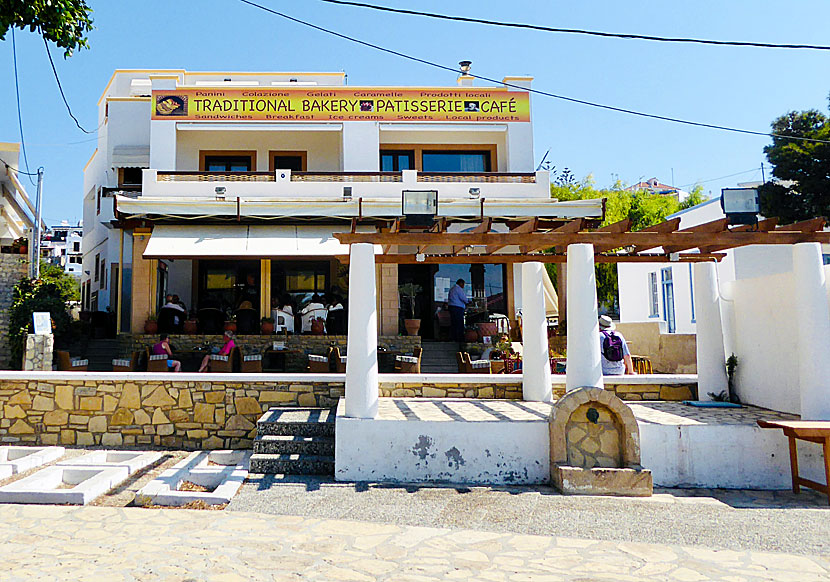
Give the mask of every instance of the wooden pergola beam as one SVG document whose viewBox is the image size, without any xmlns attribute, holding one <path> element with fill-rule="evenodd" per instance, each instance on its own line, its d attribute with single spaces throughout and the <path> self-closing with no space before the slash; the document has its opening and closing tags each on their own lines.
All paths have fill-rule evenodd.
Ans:
<svg viewBox="0 0 830 582">
<path fill-rule="evenodd" d="M 629 231 L 631 222 L 632 221 L 628 218 L 622 220 L 597 229 L 598 232 L 621 233 Z M 595 247 L 595 252 L 597 253 L 606 252 L 614 249 L 612 248 L 600 247 Z"/>
<path fill-rule="evenodd" d="M 728 230 L 729 218 L 722 218 L 674 232 L 681 233 L 719 233 Z M 663 248 L 664 252 L 669 254 L 686 250 L 694 247 L 678 246 L 674 246 L 667 246 Z"/>
<path fill-rule="evenodd" d="M 770 218 L 759 221 L 756 225 L 743 225 L 730 229 L 731 232 L 745 232 L 749 231 L 758 232 L 768 232 L 773 230 L 777 227 L 778 219 L 776 218 Z M 716 245 L 709 245 L 711 246 L 699 247 L 699 251 L 702 253 L 709 253 L 724 250 L 724 247 Z"/>
<path fill-rule="evenodd" d="M 540 221 L 537 216 L 531 219 L 510 228 L 510 232 L 515 233 L 532 233 L 538 229 Z M 492 254 L 505 247 L 498 245 L 488 245 L 485 250 L 485 254 Z"/>
<path fill-rule="evenodd" d="M 509 264 L 529 262 L 556 263 L 567 263 L 567 254 L 514 254 L 486 255 L 437 255 L 427 256 L 420 260 L 410 253 L 399 255 L 378 255 L 375 259 L 377 264 Z M 631 255 L 600 254 L 595 256 L 595 262 L 600 263 L 658 263 L 681 262 L 708 262 L 714 260 L 719 261 L 725 257 L 725 253 L 680 253 L 676 261 L 672 261 L 667 254 L 655 254 Z M 344 264 L 349 262 L 349 255 L 337 255 L 337 260 Z"/>
</svg>

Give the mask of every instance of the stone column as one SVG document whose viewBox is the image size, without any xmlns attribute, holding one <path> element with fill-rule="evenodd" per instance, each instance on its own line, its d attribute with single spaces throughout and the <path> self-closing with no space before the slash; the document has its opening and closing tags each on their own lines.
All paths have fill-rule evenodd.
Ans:
<svg viewBox="0 0 830 582">
<path fill-rule="evenodd" d="M 726 372 L 722 317 L 718 287 L 716 264 L 712 262 L 700 262 L 693 265 L 693 281 L 696 327 L 696 352 L 698 383 L 698 399 L 703 400 L 711 400 L 707 393 L 717 394 L 726 390 L 728 385 Z"/>
<path fill-rule="evenodd" d="M 376 417 L 378 406 L 377 319 L 375 263 L 374 256 L 374 245 L 366 243 L 352 244 L 350 250 L 348 340 L 345 395 L 347 417 L 372 419 Z"/>
<path fill-rule="evenodd" d="M 827 347 L 830 343 L 830 308 L 828 304 L 825 275 L 822 259 L 821 248 L 818 243 L 800 243 L 793 246 L 793 258 L 795 295 L 794 300 L 796 321 L 798 361 L 797 366 L 801 400 L 801 419 L 806 420 L 830 420 L 830 386 L 827 381 L 830 376 L 830 360 L 827 356 Z"/>
<path fill-rule="evenodd" d="M 551 376 L 545 307 L 545 300 L 543 282 L 543 264 L 539 262 L 527 262 L 522 265 L 522 325 L 523 347 L 523 399 L 529 401 L 539 401 L 552 402 Z"/>
<path fill-rule="evenodd" d="M 567 250 L 567 351 L 566 390 L 570 391 L 582 387 L 591 387 L 604 388 L 600 355 L 599 331 L 593 244 L 570 244 Z"/>
<path fill-rule="evenodd" d="M 28 371 L 52 371 L 54 336 L 51 334 L 28 334 L 26 338 L 23 366 L 23 370 Z"/>
</svg>

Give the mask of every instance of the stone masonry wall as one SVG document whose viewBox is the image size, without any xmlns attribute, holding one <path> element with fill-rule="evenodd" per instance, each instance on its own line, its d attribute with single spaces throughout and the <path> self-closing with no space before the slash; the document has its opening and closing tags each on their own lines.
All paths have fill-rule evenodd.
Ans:
<svg viewBox="0 0 830 582">
<path fill-rule="evenodd" d="M 308 380 L 235 380 L 208 374 L 198 380 L 173 380 L 169 374 L 158 374 L 158 379 L 137 378 L 129 374 L 108 374 L 94 380 L 84 380 L 84 373 L 77 373 L 78 380 L 52 379 L 46 380 L 0 379 L 0 443 L 57 444 L 87 446 L 121 447 L 150 446 L 189 449 L 250 448 L 256 433 L 255 422 L 263 412 L 276 405 L 332 407 L 345 392 L 344 381 L 315 381 L 311 375 Z M 521 382 L 502 383 L 488 382 L 424 382 L 413 379 L 413 382 L 380 382 L 380 396 L 408 397 L 521 399 Z M 690 386 L 671 386 L 677 396 L 689 397 Z M 564 391 L 564 383 L 554 386 L 555 397 L 560 397 Z M 605 384 L 608 391 L 633 386 Z M 640 394 L 659 395 L 659 387 L 651 386 L 656 391 Z"/>
<path fill-rule="evenodd" d="M 258 354 L 271 347 L 275 341 L 285 342 L 287 351 L 286 372 L 304 372 L 308 363 L 307 358 L 309 354 L 325 355 L 331 346 L 336 345 L 346 355 L 347 335 L 291 335 L 287 336 L 271 334 L 269 335 L 248 335 L 236 336 L 235 341 L 245 354 Z M 192 350 L 207 344 L 218 346 L 222 344 L 223 339 L 221 335 L 183 334 L 170 335 L 170 341 L 175 350 Z M 120 334 L 119 339 L 119 357 L 130 357 L 133 351 L 140 351 L 158 342 L 158 335 L 140 335 Z M 420 336 L 403 336 L 393 335 L 378 337 L 378 345 L 386 349 L 410 353 L 422 342 Z"/>
<path fill-rule="evenodd" d="M 9 313 L 13 298 L 13 287 L 19 280 L 27 275 L 28 264 L 25 260 L 26 255 L 0 254 L 0 369 L 6 370 L 10 369 L 10 350 L 8 344 L 9 320 Z"/>
<path fill-rule="evenodd" d="M 29 371 L 51 371 L 53 362 L 54 338 L 53 334 L 44 334 L 38 335 L 32 334 L 28 334 L 26 338 L 26 343 L 23 364 L 23 369 Z"/>
</svg>

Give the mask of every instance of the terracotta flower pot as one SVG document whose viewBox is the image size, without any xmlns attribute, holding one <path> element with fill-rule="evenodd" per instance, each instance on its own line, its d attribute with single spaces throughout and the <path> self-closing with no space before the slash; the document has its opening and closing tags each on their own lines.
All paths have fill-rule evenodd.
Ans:
<svg viewBox="0 0 830 582">
<path fill-rule="evenodd" d="M 323 335 L 325 328 L 325 324 L 324 320 L 317 318 L 311 320 L 311 333 L 315 335 Z"/>
<path fill-rule="evenodd" d="M 144 326 L 145 334 L 154 335 L 158 332 L 158 322 L 156 321 L 146 320 Z"/>
<path fill-rule="evenodd" d="M 28 254 L 28 247 L 26 246 L 21 246 L 19 249 L 19 254 L 23 255 Z"/>
<path fill-rule="evenodd" d="M 478 342 L 479 340 L 479 333 L 474 329 L 467 329 L 464 336 L 465 342 L 469 343 Z"/>
<path fill-rule="evenodd" d="M 185 334 L 189 334 L 191 335 L 196 333 L 198 328 L 198 320 L 186 320 L 183 325 L 183 330 Z"/>
<path fill-rule="evenodd" d="M 414 336 L 418 335 L 421 323 L 421 319 L 404 319 L 404 325 L 409 336 Z"/>
<path fill-rule="evenodd" d="M 262 334 L 272 334 L 274 333 L 275 325 L 273 322 L 262 322 L 261 326 L 261 330 Z"/>
<path fill-rule="evenodd" d="M 237 325 L 235 321 L 226 321 L 224 324 L 224 330 L 226 331 L 230 331 L 234 333 L 236 333 L 237 329 Z"/>
</svg>

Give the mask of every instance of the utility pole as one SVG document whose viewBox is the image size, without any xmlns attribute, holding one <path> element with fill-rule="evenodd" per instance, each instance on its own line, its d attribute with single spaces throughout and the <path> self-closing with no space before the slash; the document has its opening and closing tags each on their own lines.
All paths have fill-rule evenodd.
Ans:
<svg viewBox="0 0 830 582">
<path fill-rule="evenodd" d="M 40 229 L 42 210 L 42 195 L 44 168 L 40 167 L 37 171 L 38 180 L 37 184 L 35 221 L 33 231 L 33 240 L 31 245 L 32 251 L 32 264 L 31 273 L 33 279 L 38 279 L 40 275 L 40 247 L 42 234 Z"/>
<path fill-rule="evenodd" d="M 762 180 L 762 184 L 765 184 L 766 182 L 765 177 L 764 164 L 762 161 L 761 166 Z"/>
</svg>

